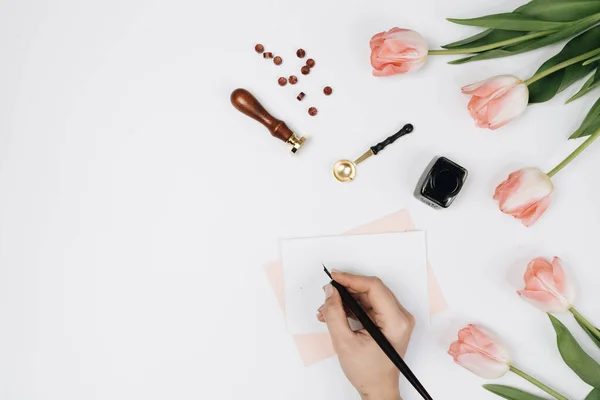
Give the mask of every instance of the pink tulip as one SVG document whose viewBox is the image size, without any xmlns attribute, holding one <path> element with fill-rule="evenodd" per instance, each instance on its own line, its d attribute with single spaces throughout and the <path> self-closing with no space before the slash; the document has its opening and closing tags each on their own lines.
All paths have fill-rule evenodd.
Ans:
<svg viewBox="0 0 600 400">
<path fill-rule="evenodd" d="M 529 263 L 524 277 L 525 289 L 518 291 L 519 295 L 540 309 L 545 312 L 562 313 L 569 311 L 571 308 L 575 299 L 575 292 L 563 269 L 559 258 L 555 257 L 551 263 L 543 258 L 536 258 Z"/>
<path fill-rule="evenodd" d="M 373 36 L 370 42 L 371 52 L 371 63 L 374 69 L 372 75 L 379 76 L 386 76 L 406 73 L 420 69 L 425 63 L 428 53 L 428 44 L 424 38 L 417 32 L 410 30 L 395 27 L 387 32 L 382 32 Z"/>
<path fill-rule="evenodd" d="M 477 126 L 481 128 L 488 128 L 494 130 L 503 126 L 519 115 L 524 112 L 528 104 L 529 98 L 529 93 L 527 85 L 522 81 L 516 77 L 508 75 L 502 75 L 463 87 L 461 92 L 473 96 L 468 106 L 468 109 Z"/>
<path fill-rule="evenodd" d="M 470 325 L 458 332 L 458 341 L 451 344 L 448 352 L 453 358 L 456 363 L 477 375 L 483 378 L 490 379 L 495 379 L 504 376 L 510 369 L 510 359 L 507 351 L 492 334 L 481 328 L 474 325 Z"/>
<path fill-rule="evenodd" d="M 542 215 L 548 208 L 551 202 L 551 194 L 553 193 L 554 187 L 549 176 L 536 168 L 526 168 L 517 171 L 510 174 L 507 180 L 500 184 L 496 189 L 494 196 L 494 200 L 498 200 L 500 209 L 503 213 L 511 215 L 515 218 L 520 220 L 527 227 L 532 226 Z"/>
</svg>

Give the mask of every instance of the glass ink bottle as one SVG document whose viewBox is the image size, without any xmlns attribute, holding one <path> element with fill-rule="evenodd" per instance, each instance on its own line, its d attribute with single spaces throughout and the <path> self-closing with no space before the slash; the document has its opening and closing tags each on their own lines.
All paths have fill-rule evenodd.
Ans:
<svg viewBox="0 0 600 400">
<path fill-rule="evenodd" d="M 469 173 L 465 168 L 444 157 L 436 157 L 428 166 L 418 183 L 414 193 L 415 197 L 424 203 L 436 209 L 447 208 L 451 205 L 462 189 Z"/>
</svg>

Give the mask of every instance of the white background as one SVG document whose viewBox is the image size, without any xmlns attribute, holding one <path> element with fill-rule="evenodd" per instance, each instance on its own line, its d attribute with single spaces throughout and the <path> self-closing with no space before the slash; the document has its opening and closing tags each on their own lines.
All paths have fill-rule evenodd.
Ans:
<svg viewBox="0 0 600 400">
<path fill-rule="evenodd" d="M 346 399 L 349 392 L 333 359 L 309 369 L 303 368 L 262 270 L 263 263 L 278 258 L 278 238 L 339 233 L 407 206 L 419 227 L 428 231 L 429 257 L 452 308 L 504 335 L 519 366 L 534 372 L 575 400 L 584 397 L 586 389 L 560 361 L 546 317 L 511 295 L 504 307 L 486 310 L 487 299 L 509 294 L 530 257 L 559 255 L 571 266 L 581 289 L 578 307 L 598 325 L 598 268 L 600 144 L 589 150 L 554 180 L 557 190 L 551 210 L 530 230 L 500 213 L 491 198 L 494 187 L 513 170 L 530 164 L 548 169 L 575 145 L 566 141 L 594 101 L 594 95 L 565 107 L 564 102 L 578 87 L 568 90 L 548 104 L 531 107 L 525 115 L 498 132 L 475 129 L 466 108 L 459 86 L 503 72 L 528 78 L 558 47 L 502 60 L 458 66 L 444 64 L 450 59 L 433 57 L 419 73 L 388 78 L 372 78 L 368 46 L 371 35 L 397 25 L 422 31 L 433 48 L 477 31 L 445 22 L 444 17 L 467 17 L 517 8 L 521 1 L 479 2 L 456 0 L 151 1 L 131 0 L 77 1 L 3 0 L 0 4 L 0 380 L 0 398 L 12 399 Z M 411 197 L 422 170 L 435 155 L 445 155 L 470 170 L 468 183 L 451 210 L 434 211 Z M 237 87 L 249 88 L 276 115 L 310 140 L 298 155 L 290 156 L 284 144 L 270 138 L 263 127 L 232 109 L 228 95 Z M 355 157 L 409 121 L 417 127 L 414 133 L 360 166 L 356 182 L 343 186 L 332 179 L 331 167 L 337 159 Z M 437 359 L 440 386 L 474 393 L 463 398 L 494 398 L 477 387 L 483 381 L 454 365 L 440 349 L 411 349 Z M 293 52 L 303 46 L 318 65 L 297 87 L 278 87 L 277 77 L 298 72 L 300 64 Z M 252 48 L 259 42 L 285 59 L 280 68 L 261 58 Z M 539 347 L 518 340 L 524 332 L 539 332 Z M 498 322 L 514 314 L 522 324 L 509 326 Z M 321 110 L 317 118 L 308 117 L 306 108 L 313 104 Z M 335 89 L 329 99 L 319 92 L 326 83 Z M 303 104 L 294 100 L 298 89 L 308 93 Z"/>
</svg>

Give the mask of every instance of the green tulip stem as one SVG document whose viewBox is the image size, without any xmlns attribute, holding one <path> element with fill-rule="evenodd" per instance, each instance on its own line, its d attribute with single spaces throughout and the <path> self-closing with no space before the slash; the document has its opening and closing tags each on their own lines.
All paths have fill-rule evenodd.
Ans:
<svg viewBox="0 0 600 400">
<path fill-rule="evenodd" d="M 458 55 L 467 54 L 478 53 L 506 46 L 520 43 L 528 40 L 547 36 L 558 31 L 541 31 L 515 38 L 494 43 L 487 45 L 469 48 L 459 49 L 431 50 L 429 51 L 428 55 Z"/>
<path fill-rule="evenodd" d="M 599 48 L 583 54 L 577 57 L 567 60 L 552 67 L 542 71 L 525 81 L 525 84 L 528 86 L 560 70 L 568 67 L 575 64 L 583 62 L 597 55 L 600 55 L 600 48 Z"/>
<path fill-rule="evenodd" d="M 573 307 L 572 306 L 569 310 L 575 317 L 578 321 L 579 321 L 590 331 L 597 337 L 600 338 L 600 330 L 599 330 L 592 324 L 581 314 Z"/>
<path fill-rule="evenodd" d="M 572 153 L 553 169 L 547 174 L 551 178 L 554 176 L 564 168 L 572 161 L 591 145 L 600 135 L 600 129 L 593 134 L 583 143 L 576 149 Z"/>
<path fill-rule="evenodd" d="M 536 386 L 556 399 L 561 400 L 568 400 L 568 398 L 555 391 L 529 375 L 522 371 L 511 365 L 510 367 L 510 371 L 521 377 Z"/>
</svg>

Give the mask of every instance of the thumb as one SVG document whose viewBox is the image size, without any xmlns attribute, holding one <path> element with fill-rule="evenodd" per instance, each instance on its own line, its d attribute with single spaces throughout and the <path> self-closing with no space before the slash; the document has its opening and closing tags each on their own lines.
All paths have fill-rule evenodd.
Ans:
<svg viewBox="0 0 600 400">
<path fill-rule="evenodd" d="M 323 315 L 334 344 L 339 344 L 339 341 L 342 341 L 353 336 L 353 332 L 350 327 L 346 313 L 344 309 L 341 297 L 337 289 L 330 284 L 327 284 L 324 288 L 326 299 L 322 311 Z"/>
</svg>

